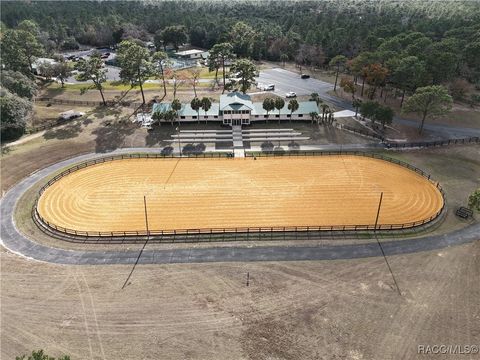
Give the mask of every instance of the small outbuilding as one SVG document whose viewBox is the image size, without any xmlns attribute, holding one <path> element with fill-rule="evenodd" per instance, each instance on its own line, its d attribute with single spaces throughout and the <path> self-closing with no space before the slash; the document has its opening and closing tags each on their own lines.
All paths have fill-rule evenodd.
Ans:
<svg viewBox="0 0 480 360">
<path fill-rule="evenodd" d="M 175 53 L 175 56 L 180 59 L 185 60 L 206 59 L 208 56 L 208 51 L 201 50 L 197 49 L 189 49 L 191 50 L 180 51 Z"/>
</svg>

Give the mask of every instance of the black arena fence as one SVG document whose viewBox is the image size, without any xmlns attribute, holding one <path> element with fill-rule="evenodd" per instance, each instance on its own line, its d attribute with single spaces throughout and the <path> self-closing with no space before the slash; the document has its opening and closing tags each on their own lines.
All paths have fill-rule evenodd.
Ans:
<svg viewBox="0 0 480 360">
<path fill-rule="evenodd" d="M 445 193 L 440 184 L 432 179 L 431 175 L 412 165 L 402 161 L 378 154 L 356 151 L 303 151 L 281 156 L 316 156 L 349 155 L 360 156 L 383 160 L 409 169 L 422 176 L 435 185 L 442 195 L 443 201 L 442 208 L 436 213 L 428 218 L 418 221 L 400 224 L 369 224 L 347 225 L 317 226 L 253 227 L 213 228 L 179 229 L 124 231 L 101 232 L 93 231 L 81 231 L 65 228 L 49 222 L 40 215 L 37 207 L 39 198 L 47 188 L 62 178 L 74 172 L 87 167 L 115 160 L 147 158 L 148 159 L 175 158 L 171 155 L 153 154 L 125 154 L 98 158 L 78 164 L 58 174 L 47 182 L 38 192 L 38 196 L 32 209 L 32 215 L 35 222 L 41 229 L 52 235 L 71 242 L 94 243 L 134 243 L 144 241 L 147 237 L 154 242 L 186 242 L 209 241 L 242 240 L 250 239 L 251 235 L 257 236 L 279 234 L 290 235 L 294 234 L 297 239 L 297 234 L 329 232 L 394 231 L 401 231 L 419 227 L 431 223 L 441 215 L 445 208 Z M 184 158 L 213 158 L 232 157 L 227 153 L 205 153 L 191 155 Z M 246 157 L 270 157 L 279 156 L 274 153 L 246 153 Z"/>
<path fill-rule="evenodd" d="M 384 137 L 376 133 L 367 131 L 360 129 L 355 128 L 344 124 L 335 126 L 338 128 L 338 129 L 358 134 L 367 137 L 372 138 L 383 141 L 386 139 Z"/>
<path fill-rule="evenodd" d="M 392 149 L 415 148 L 424 148 L 446 146 L 458 144 L 460 145 L 463 144 L 480 144 L 480 137 L 468 137 L 466 138 L 461 138 L 444 140 L 421 142 L 407 142 L 403 143 L 393 142 L 385 142 L 384 147 L 388 149 Z"/>
<path fill-rule="evenodd" d="M 41 97 L 34 100 L 37 102 L 46 102 L 54 104 L 76 105 L 93 106 L 102 106 L 105 104 L 101 101 L 90 101 L 82 100 L 64 99 L 45 97 Z M 106 106 L 113 106 L 118 105 L 132 107 L 139 107 L 144 104 L 141 102 L 122 101 L 118 101 L 106 100 Z"/>
</svg>

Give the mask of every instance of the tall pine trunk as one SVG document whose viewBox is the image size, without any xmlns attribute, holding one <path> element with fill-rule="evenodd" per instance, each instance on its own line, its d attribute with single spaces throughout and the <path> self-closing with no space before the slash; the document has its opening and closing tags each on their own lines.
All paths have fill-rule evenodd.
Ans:
<svg viewBox="0 0 480 360">
<path fill-rule="evenodd" d="M 336 76 L 334 88 L 334 91 L 336 91 L 338 77 L 339 71 L 339 66 L 337 66 Z"/>
<path fill-rule="evenodd" d="M 222 63 L 223 75 L 223 87 L 222 94 L 224 93 L 225 89 L 226 82 L 225 65 L 225 59 L 222 59 Z"/>
<path fill-rule="evenodd" d="M 163 88 L 164 94 L 163 98 L 165 98 L 167 93 L 166 88 L 166 83 L 164 71 L 163 66 L 160 60 L 161 77 L 162 75 Z"/>
<path fill-rule="evenodd" d="M 400 106 L 401 107 L 403 107 L 403 104 L 406 90 L 403 90 L 402 95 Z"/>
<path fill-rule="evenodd" d="M 424 110 L 422 120 L 419 130 L 419 134 L 422 134 L 423 129 L 425 120 L 427 115 L 427 112 L 425 111 Z"/>
<path fill-rule="evenodd" d="M 217 66 L 215 70 L 215 75 L 214 84 L 214 88 L 216 84 L 218 87 L 218 71 L 219 67 Z"/>
</svg>

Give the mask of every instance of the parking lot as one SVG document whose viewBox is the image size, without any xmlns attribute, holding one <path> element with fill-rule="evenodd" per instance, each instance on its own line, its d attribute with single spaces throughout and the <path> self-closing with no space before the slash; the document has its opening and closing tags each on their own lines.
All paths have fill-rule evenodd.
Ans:
<svg viewBox="0 0 480 360">
<path fill-rule="evenodd" d="M 331 90 L 333 90 L 333 85 L 313 78 L 302 79 L 300 75 L 280 68 L 275 68 L 271 69 L 267 69 L 260 72 L 259 77 L 255 80 L 260 84 L 268 85 L 271 84 L 275 85 L 275 90 L 271 92 L 283 97 L 289 92 L 294 92 L 298 95 L 296 96 L 309 95 L 314 92 L 321 94 Z"/>
</svg>

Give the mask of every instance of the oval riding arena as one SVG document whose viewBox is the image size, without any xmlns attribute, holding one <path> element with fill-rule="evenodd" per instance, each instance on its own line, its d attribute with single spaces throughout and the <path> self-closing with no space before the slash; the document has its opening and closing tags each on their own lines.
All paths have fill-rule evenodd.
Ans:
<svg viewBox="0 0 480 360">
<path fill-rule="evenodd" d="M 153 158 L 124 156 L 77 166 L 58 175 L 43 188 L 36 204 L 36 213 L 42 224 L 61 232 L 89 236 L 125 235 L 143 233 L 148 229 L 152 233 L 173 233 L 249 231 L 270 231 L 348 229 L 392 229 L 413 227 L 433 220 L 443 209 L 444 201 L 440 187 L 424 174 L 396 163 L 365 155 L 344 154 L 340 155 L 231 158 Z"/>
</svg>

